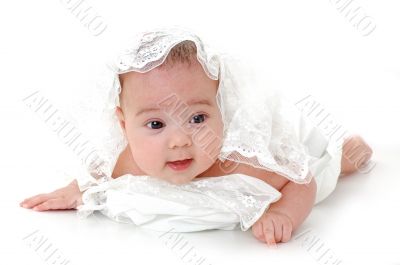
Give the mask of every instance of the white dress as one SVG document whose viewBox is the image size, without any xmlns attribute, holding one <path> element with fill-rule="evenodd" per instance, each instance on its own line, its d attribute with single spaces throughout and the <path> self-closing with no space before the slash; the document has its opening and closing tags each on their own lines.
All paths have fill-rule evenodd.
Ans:
<svg viewBox="0 0 400 265">
<path fill-rule="evenodd" d="M 306 119 L 294 105 L 289 103 L 277 93 L 270 93 L 262 89 L 257 93 L 256 87 L 262 87 L 262 83 L 248 72 L 242 68 L 240 63 L 231 57 L 211 50 L 194 33 L 181 29 L 174 28 L 156 30 L 139 34 L 124 52 L 111 63 L 105 76 L 111 78 L 102 82 L 96 91 L 97 99 L 93 99 L 93 106 L 105 106 L 101 112 L 95 110 L 86 116 L 88 121 L 96 121 L 96 125 L 88 123 L 91 130 L 97 132 L 108 132 L 96 138 L 94 134 L 92 139 L 99 145 L 98 153 L 100 158 L 87 164 L 87 173 L 77 178 L 79 186 L 83 193 L 83 205 L 78 207 L 78 216 L 87 217 L 94 211 L 99 211 L 116 221 L 127 222 L 158 231 L 190 232 L 211 229 L 235 229 L 239 227 L 244 231 L 250 228 L 270 205 L 280 199 L 281 193 L 265 182 L 251 176 L 236 174 L 197 179 L 185 185 L 174 185 L 153 177 L 125 175 L 113 180 L 110 176 L 119 155 L 127 145 L 114 112 L 120 90 L 118 74 L 131 71 L 144 72 L 149 71 L 162 64 L 171 48 L 178 43 L 188 40 L 194 42 L 197 48 L 197 58 L 210 78 L 220 80 L 216 98 L 224 124 L 222 149 L 218 158 L 222 161 L 231 160 L 278 173 L 292 181 L 302 184 L 308 183 L 314 177 L 317 184 L 317 203 L 323 200 L 334 190 L 340 172 L 341 152 L 340 142 L 327 139 L 319 129 Z"/>
</svg>

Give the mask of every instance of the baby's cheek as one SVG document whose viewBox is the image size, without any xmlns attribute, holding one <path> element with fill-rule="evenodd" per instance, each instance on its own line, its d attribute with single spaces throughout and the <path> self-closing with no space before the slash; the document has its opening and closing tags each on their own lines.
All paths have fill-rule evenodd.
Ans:
<svg viewBox="0 0 400 265">
<path fill-rule="evenodd" d="M 203 153 L 201 154 L 215 160 L 218 156 L 220 152 L 222 144 L 222 128 L 215 125 L 216 121 L 208 123 L 209 126 L 205 126 L 199 131 L 194 135 L 192 137 L 193 144 L 196 146 L 197 151 Z"/>
<path fill-rule="evenodd" d="M 136 138 L 128 140 L 132 150 L 132 154 L 134 159 L 136 163 L 140 169 L 148 174 L 152 173 L 160 167 L 163 162 L 162 160 L 164 156 L 161 155 L 160 152 L 161 149 L 154 140 L 147 139 L 144 137 L 136 137 Z"/>
<path fill-rule="evenodd" d="M 201 150 L 198 150 L 198 153 L 196 157 L 196 162 L 198 167 L 198 171 L 199 170 L 201 171 L 197 173 L 199 174 L 203 172 L 212 166 L 215 162 L 217 158 L 212 156 L 210 156 L 210 154 L 205 152 Z"/>
<path fill-rule="evenodd" d="M 206 145 L 200 146 L 199 151 L 200 152 L 203 159 L 204 160 L 210 162 L 208 163 L 213 163 L 218 157 L 220 153 L 221 147 L 221 143 L 220 139 L 216 138 L 215 138 Z"/>
</svg>

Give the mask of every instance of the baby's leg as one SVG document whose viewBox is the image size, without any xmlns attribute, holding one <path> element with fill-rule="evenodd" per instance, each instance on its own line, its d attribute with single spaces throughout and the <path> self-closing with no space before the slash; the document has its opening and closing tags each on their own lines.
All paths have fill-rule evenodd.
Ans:
<svg viewBox="0 0 400 265">
<path fill-rule="evenodd" d="M 357 171 L 361 171 L 367 168 L 371 157 L 373 152 L 369 145 L 358 135 L 352 135 L 344 140 L 341 164 L 341 172 L 340 176 L 344 176 L 349 175 Z"/>
</svg>

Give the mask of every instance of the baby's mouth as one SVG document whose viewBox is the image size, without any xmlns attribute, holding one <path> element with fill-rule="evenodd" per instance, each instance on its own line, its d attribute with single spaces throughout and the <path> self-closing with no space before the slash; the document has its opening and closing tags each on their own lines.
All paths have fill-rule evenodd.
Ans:
<svg viewBox="0 0 400 265">
<path fill-rule="evenodd" d="M 183 159 L 185 160 L 180 160 L 167 162 L 167 165 L 174 170 L 179 171 L 184 170 L 190 166 L 193 160 L 194 159 Z"/>
</svg>

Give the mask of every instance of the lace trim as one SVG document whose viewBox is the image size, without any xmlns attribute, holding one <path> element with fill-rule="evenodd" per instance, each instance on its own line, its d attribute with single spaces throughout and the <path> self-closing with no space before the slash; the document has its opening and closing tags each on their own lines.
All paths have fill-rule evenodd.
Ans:
<svg viewBox="0 0 400 265">
<path fill-rule="evenodd" d="M 219 159 L 223 162 L 227 159 L 233 161 L 250 165 L 254 167 L 276 172 L 284 176 L 290 180 L 300 184 L 309 183 L 312 177 L 309 173 L 308 163 L 309 159 L 306 149 L 296 134 L 292 124 L 287 118 L 298 114 L 296 109 L 288 104 L 280 95 L 276 95 L 269 98 L 261 99 L 248 102 L 243 102 L 240 107 L 231 114 L 225 133 Z M 227 92 L 225 100 L 230 101 L 231 99 L 236 100 L 237 95 Z"/>
<path fill-rule="evenodd" d="M 157 216 L 158 223 L 161 218 L 165 218 L 166 230 L 170 229 L 167 219 L 171 217 L 170 213 L 164 207 L 159 209 L 146 209 L 147 214 L 137 215 L 145 205 L 140 206 L 133 203 L 125 202 L 119 202 L 111 204 L 107 202 L 109 196 L 116 193 L 124 194 L 124 196 L 145 195 L 150 197 L 147 198 L 155 197 L 165 202 L 173 203 L 173 208 L 182 208 L 181 214 L 180 218 L 187 219 L 189 226 L 194 218 L 207 224 L 208 220 L 212 222 L 209 218 L 214 214 L 221 214 L 235 213 L 239 218 L 242 231 L 245 231 L 252 226 L 269 206 L 280 198 L 281 194 L 268 184 L 260 180 L 250 176 L 239 174 L 226 175 L 228 176 L 205 178 L 181 185 L 175 185 L 159 179 L 147 176 L 138 176 L 126 175 L 102 184 L 98 186 L 89 188 L 83 195 L 82 199 L 84 204 L 78 207 L 78 214 L 83 217 L 90 215 L 94 210 L 100 210 L 104 214 L 117 221 L 123 220 L 128 221 L 127 217 L 133 218 L 132 222 L 138 224 L 143 224 L 151 221 Z M 202 213 L 208 218 L 201 219 Z M 136 215 L 131 215 L 129 211 L 134 211 Z M 191 213 L 195 211 L 189 209 L 196 209 L 195 213 Z M 122 205 L 128 205 L 126 208 Z"/>
</svg>

